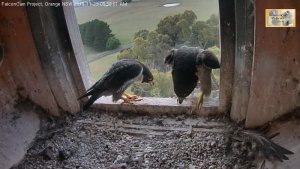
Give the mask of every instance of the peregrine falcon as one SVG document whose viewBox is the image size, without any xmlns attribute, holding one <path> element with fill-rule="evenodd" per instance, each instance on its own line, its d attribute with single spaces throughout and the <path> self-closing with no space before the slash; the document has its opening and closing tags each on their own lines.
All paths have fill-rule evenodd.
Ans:
<svg viewBox="0 0 300 169">
<path fill-rule="evenodd" d="M 171 65 L 172 69 L 172 75 L 174 87 L 174 91 L 178 98 L 178 102 L 181 104 L 186 97 L 194 90 L 196 86 L 198 81 L 200 80 L 201 87 L 201 92 L 196 108 L 199 110 L 203 102 L 203 95 L 209 96 L 211 92 L 211 75 L 212 69 L 220 68 L 220 64 L 216 56 L 210 51 L 201 49 L 197 47 L 188 47 L 184 46 L 177 49 L 172 49 L 169 54 L 165 59 L 165 64 Z"/>
<path fill-rule="evenodd" d="M 91 96 L 86 104 L 84 104 L 83 109 L 84 110 L 88 109 L 99 97 L 105 96 L 112 95 L 112 101 L 115 102 L 122 98 L 123 103 L 131 103 L 131 101 L 137 101 L 142 100 L 135 96 L 131 96 L 123 93 L 130 85 L 136 81 L 139 81 L 143 83 L 148 83 L 153 84 L 153 76 L 148 67 L 147 67 L 142 63 L 136 60 L 127 59 L 123 59 L 113 64 L 111 68 L 104 74 L 102 78 L 98 81 L 89 89 L 81 96 L 77 99 L 81 99 L 84 97 Z"/>
</svg>

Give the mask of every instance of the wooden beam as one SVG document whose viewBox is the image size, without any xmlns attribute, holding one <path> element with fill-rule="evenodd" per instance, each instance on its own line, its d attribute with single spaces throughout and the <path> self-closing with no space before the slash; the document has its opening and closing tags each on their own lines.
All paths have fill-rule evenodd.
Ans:
<svg viewBox="0 0 300 169">
<path fill-rule="evenodd" d="M 78 89 L 80 94 L 85 92 L 92 84 L 91 74 L 90 71 L 88 63 L 86 58 L 84 55 L 84 49 L 83 44 L 81 38 L 81 36 L 75 13 L 74 6 L 69 6 L 65 5 L 63 6 L 64 18 L 68 31 L 68 34 L 74 53 L 71 54 L 75 56 L 70 60 L 70 65 L 72 66 L 73 74 L 74 78 L 76 78 L 75 80 L 78 84 L 77 83 Z M 62 0 L 63 3 L 72 3 L 72 0 Z"/>
<path fill-rule="evenodd" d="M 0 113 L 9 113 L 14 111 L 14 106 L 20 97 L 27 98 L 51 113 L 53 115 L 59 115 L 59 111 L 53 95 L 49 86 L 39 59 L 32 35 L 26 12 L 26 10 L 22 7 L 0 7 L 0 40 L 2 44 L 4 52 L 4 58 L 0 68 Z"/>
<path fill-rule="evenodd" d="M 221 73 L 220 80 L 220 102 L 218 110 L 219 112 L 223 112 L 225 113 L 229 112 L 231 106 L 232 92 L 233 81 L 234 67 L 235 45 L 235 9 L 234 0 L 219 0 L 220 20 L 220 25 L 221 47 L 221 66 L 220 75 Z"/>
<path fill-rule="evenodd" d="M 254 0 L 235 0 L 236 20 L 236 45 L 234 71 L 234 78 L 232 103 L 231 112 L 231 118 L 236 121 L 241 121 L 245 119 L 248 108 L 248 105 L 250 93 L 251 76 L 253 55 L 254 43 Z"/>
<path fill-rule="evenodd" d="M 44 6 L 42 7 L 27 7 L 27 11 L 30 24 L 35 42 L 39 55 L 42 66 L 45 73 L 52 92 L 55 98 L 57 105 L 63 110 L 71 113 L 75 113 L 80 110 L 80 106 L 77 100 L 78 90 L 75 76 L 73 76 L 74 68 L 70 63 L 70 58 L 75 57 L 70 41 L 64 17 L 64 14 L 61 6 L 57 7 Z M 30 2 L 37 2 L 37 0 L 30 0 Z"/>
</svg>

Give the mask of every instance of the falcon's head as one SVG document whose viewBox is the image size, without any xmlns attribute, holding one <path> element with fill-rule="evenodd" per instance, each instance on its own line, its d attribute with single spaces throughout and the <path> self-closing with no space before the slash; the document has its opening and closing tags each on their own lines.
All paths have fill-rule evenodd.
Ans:
<svg viewBox="0 0 300 169">
<path fill-rule="evenodd" d="M 196 66 L 200 66 L 203 65 L 207 67 L 205 68 L 214 69 L 220 68 L 220 64 L 218 60 L 218 59 L 215 54 L 210 51 L 206 50 L 203 51 L 197 55 L 196 62 Z"/>
<path fill-rule="evenodd" d="M 143 65 L 143 70 L 142 74 L 143 76 L 142 83 L 146 83 L 155 84 L 153 83 L 153 79 L 154 79 L 152 74 L 148 67 L 141 63 L 142 67 Z"/>
</svg>

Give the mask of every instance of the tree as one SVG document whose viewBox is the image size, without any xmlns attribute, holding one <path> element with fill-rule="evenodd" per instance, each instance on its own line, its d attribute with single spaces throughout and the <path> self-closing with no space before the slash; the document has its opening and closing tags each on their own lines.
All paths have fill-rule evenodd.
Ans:
<svg viewBox="0 0 300 169">
<path fill-rule="evenodd" d="M 190 37 L 191 31 L 189 23 L 187 20 L 180 20 L 177 24 L 177 25 L 180 29 L 180 32 L 178 34 L 178 38 L 179 42 L 185 43 L 184 42 L 190 41 Z"/>
<path fill-rule="evenodd" d="M 214 46 L 219 46 L 219 20 L 217 16 L 215 15 L 211 15 L 209 19 L 205 22 L 203 21 L 199 21 L 195 22 L 192 26 L 191 33 L 191 43 L 195 46 L 199 46 L 204 49 Z"/>
<path fill-rule="evenodd" d="M 178 21 L 179 21 L 179 14 L 172 16 L 168 16 L 161 20 L 157 26 L 157 30 L 156 31 L 161 34 L 168 35 L 170 38 L 172 42 L 171 46 L 175 46 L 178 39 L 179 28 L 176 26 Z"/>
<path fill-rule="evenodd" d="M 116 38 L 113 36 L 111 37 L 109 37 L 106 43 L 106 49 L 111 50 L 116 48 L 120 46 L 120 41 Z"/>
<path fill-rule="evenodd" d="M 142 39 L 144 38 L 138 37 L 135 39 L 134 40 L 133 48 L 132 48 L 134 56 L 140 60 L 146 60 L 147 58 L 148 53 L 147 44 L 147 40 Z"/>
<path fill-rule="evenodd" d="M 87 46 L 89 46 L 99 51 L 103 51 L 107 49 L 106 47 L 108 39 L 114 36 L 109 26 L 106 22 L 100 21 L 96 19 L 80 25 L 79 26 L 82 38 L 83 44 Z M 117 42 L 116 38 L 114 39 L 110 39 L 114 41 L 113 43 L 116 43 L 113 45 L 117 46 Z M 110 44 L 112 43 L 110 42 L 109 42 Z"/>
<path fill-rule="evenodd" d="M 148 30 L 142 29 L 144 30 L 140 30 L 134 34 L 134 39 L 138 38 L 139 37 L 144 38 L 142 39 L 146 40 L 149 33 L 149 30 Z"/>
<path fill-rule="evenodd" d="M 151 90 L 150 95 L 156 97 L 171 97 L 175 95 L 174 92 L 172 78 L 171 72 L 160 72 L 156 70 L 152 70 L 152 71 L 154 78 L 154 84 L 155 84 L 153 89 Z"/>
<path fill-rule="evenodd" d="M 118 59 L 129 58 L 134 58 L 139 60 L 143 62 L 151 68 L 156 69 L 160 71 L 165 71 L 168 69 L 167 68 L 164 64 L 164 58 L 167 54 L 171 47 L 170 45 L 171 41 L 168 35 L 164 35 L 160 34 L 155 31 L 151 31 L 151 32 L 143 30 L 136 32 L 135 35 L 136 35 L 134 41 L 132 49 L 125 50 L 120 52 L 119 56 L 118 54 Z M 145 38 L 146 33 L 147 37 Z"/>
<path fill-rule="evenodd" d="M 184 13 L 180 16 L 181 18 L 179 19 L 187 21 L 188 25 L 192 25 L 195 21 L 197 18 L 196 14 L 192 11 L 191 10 L 188 10 L 184 11 Z"/>
<path fill-rule="evenodd" d="M 160 71 L 166 71 L 167 69 L 167 68 L 164 64 L 164 59 L 166 55 L 167 57 L 168 52 L 171 48 L 170 43 L 170 39 L 168 35 L 164 35 L 160 34 L 155 31 L 150 31 L 147 38 L 148 44 L 148 57 L 147 55 L 148 62 L 147 60 L 148 65 L 152 68 L 154 68 Z"/>
<path fill-rule="evenodd" d="M 85 45 L 93 47 L 92 46 L 94 39 L 94 37 L 91 32 L 93 32 L 94 26 L 94 24 L 90 21 L 86 23 L 81 25 L 82 29 L 80 29 L 85 31 L 83 32 L 81 32 L 83 43 Z"/>
<path fill-rule="evenodd" d="M 188 40 L 189 40 L 190 36 L 190 28 L 191 26 L 195 21 L 197 17 L 193 11 L 186 10 L 184 13 L 178 14 L 172 16 L 168 16 L 161 20 L 157 26 L 157 32 L 164 35 L 168 35 L 170 37 L 172 44 L 171 42 L 171 46 L 175 46 L 177 44 L 182 43 Z"/>
<path fill-rule="evenodd" d="M 106 43 L 109 38 L 113 36 L 111 33 L 112 32 L 107 23 L 102 21 L 96 20 L 91 21 L 93 22 L 94 26 L 92 31 L 91 34 L 92 35 L 94 36 L 94 40 L 92 44 L 90 45 L 93 47 L 97 50 L 102 51 L 106 49 Z"/>
<path fill-rule="evenodd" d="M 117 56 L 118 61 L 119 60 L 124 59 L 137 59 L 137 57 L 133 54 L 133 50 L 129 48 L 129 49 L 122 50 Z"/>
<path fill-rule="evenodd" d="M 216 14 L 212 14 L 208 20 L 206 22 L 208 25 L 213 26 L 218 26 L 219 24 L 219 18 Z"/>
</svg>

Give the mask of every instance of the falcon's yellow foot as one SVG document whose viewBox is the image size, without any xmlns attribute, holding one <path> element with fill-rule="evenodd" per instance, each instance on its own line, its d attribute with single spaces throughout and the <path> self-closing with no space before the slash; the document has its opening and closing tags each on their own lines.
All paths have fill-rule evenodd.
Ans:
<svg viewBox="0 0 300 169">
<path fill-rule="evenodd" d="M 135 95 L 123 94 L 121 99 L 124 101 L 120 104 L 134 104 L 131 102 L 137 101 L 141 101 L 142 99 Z"/>
<path fill-rule="evenodd" d="M 133 101 L 127 98 L 122 96 L 122 98 L 120 98 L 124 101 L 120 104 L 134 104 L 130 101 Z"/>
<path fill-rule="evenodd" d="M 203 93 L 201 92 L 196 104 L 196 109 L 197 111 L 201 109 L 203 102 Z"/>
<path fill-rule="evenodd" d="M 132 95 L 126 94 L 124 92 L 123 97 L 124 95 L 127 99 L 135 101 L 139 101 L 143 99 L 138 99 L 140 98 L 136 95 Z"/>
</svg>

